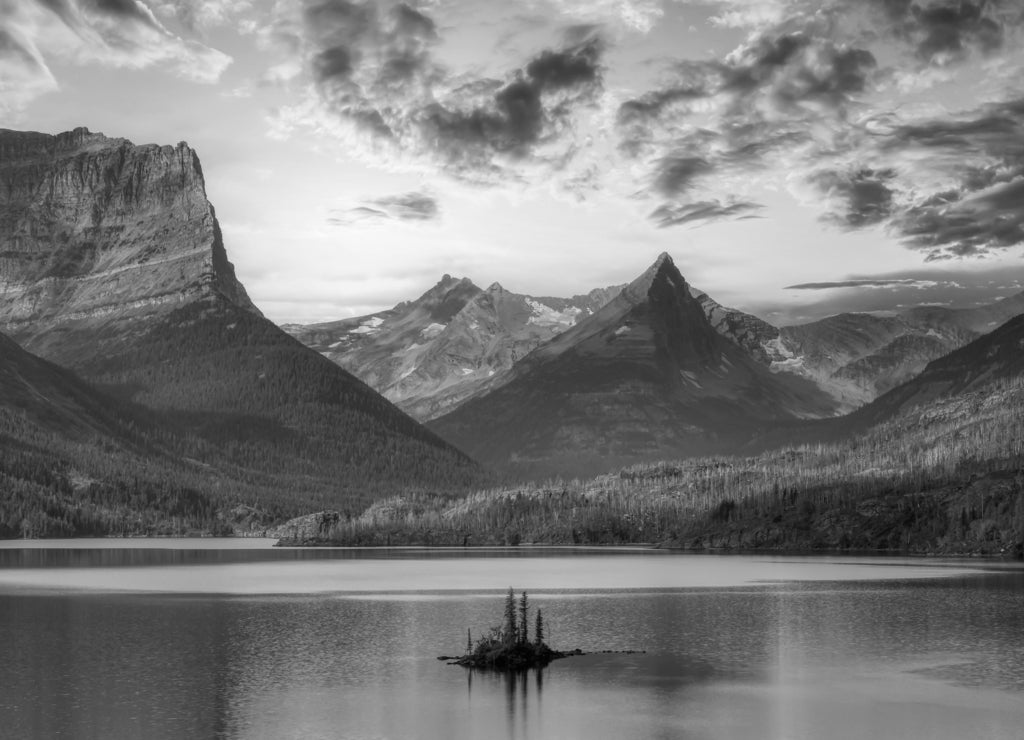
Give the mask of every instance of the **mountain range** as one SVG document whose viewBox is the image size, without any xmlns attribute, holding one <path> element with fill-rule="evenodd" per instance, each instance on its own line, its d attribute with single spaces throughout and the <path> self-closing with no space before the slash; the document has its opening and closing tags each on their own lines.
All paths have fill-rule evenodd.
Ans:
<svg viewBox="0 0 1024 740">
<path fill-rule="evenodd" d="M 79 129 L 58 135 L 0 130 L 0 484 L 11 493 L 0 508 L 0 535 L 124 532 L 241 531 L 325 508 L 353 515 L 384 496 L 451 495 L 493 485 L 496 476 L 594 475 L 660 459 L 755 452 L 791 441 L 839 440 L 866 433 L 906 414 L 1020 376 L 1024 294 L 972 309 L 924 307 L 886 314 L 842 314 L 809 324 L 779 327 L 720 303 L 688 283 L 670 256 L 664 253 L 632 282 L 566 298 L 530 296 L 448 275 L 420 297 L 371 315 L 314 325 L 276 327 L 254 306 L 232 268 L 196 153 L 187 144 L 142 146 Z"/>
<path fill-rule="evenodd" d="M 568 298 L 535 297 L 506 291 L 497 282 L 483 292 L 468 278 L 445 277 L 420 297 L 378 313 L 326 323 L 282 326 L 288 333 L 361 378 L 419 421 L 429 421 L 506 382 L 517 360 L 589 316 L 616 296 L 626 285 L 610 286 Z M 712 327 L 774 373 L 786 373 L 810 379 L 834 400 L 834 414 L 849 413 L 920 373 L 929 362 L 959 348 L 1024 311 L 1024 292 L 987 305 L 962 309 L 928 306 L 883 313 L 842 313 L 810 323 L 777 327 L 748 313 L 722 306 L 701 289 L 689 286 Z"/>
<path fill-rule="evenodd" d="M 507 291 L 497 282 L 482 290 L 470 280 L 446 276 L 415 301 L 401 303 L 389 310 L 351 319 L 311 325 L 283 325 L 283 329 L 308 346 L 354 373 L 412 416 L 422 421 L 434 418 L 503 382 L 516 361 L 608 303 L 624 286 L 601 288 L 568 299 L 530 296 Z"/>
<path fill-rule="evenodd" d="M 504 383 L 427 425 L 483 463 L 538 473 L 559 472 L 578 474 L 645 460 L 664 458 L 684 450 L 689 454 L 703 454 L 737 447 L 757 429 L 781 422 L 831 415 L 833 400 L 808 380 L 791 374 L 775 374 L 715 330 L 670 257 L 663 253 L 652 266 L 594 314 L 584 318 L 516 363 Z"/>
</svg>

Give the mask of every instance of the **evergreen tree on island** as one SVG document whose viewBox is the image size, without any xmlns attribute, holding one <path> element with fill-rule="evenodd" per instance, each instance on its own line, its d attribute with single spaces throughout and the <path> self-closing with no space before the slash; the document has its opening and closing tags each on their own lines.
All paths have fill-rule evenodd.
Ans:
<svg viewBox="0 0 1024 740">
<path fill-rule="evenodd" d="M 467 631 L 468 649 L 466 654 L 454 659 L 454 663 L 466 667 L 496 670 L 515 671 L 544 666 L 556 659 L 581 654 L 579 650 L 565 653 L 553 650 L 544 641 L 544 622 L 539 609 L 536 614 L 534 640 L 529 640 L 529 605 L 527 595 L 523 592 L 517 602 L 513 589 L 509 588 L 505 601 L 502 626 L 491 628 L 489 633 L 473 642 L 469 631 Z"/>
</svg>

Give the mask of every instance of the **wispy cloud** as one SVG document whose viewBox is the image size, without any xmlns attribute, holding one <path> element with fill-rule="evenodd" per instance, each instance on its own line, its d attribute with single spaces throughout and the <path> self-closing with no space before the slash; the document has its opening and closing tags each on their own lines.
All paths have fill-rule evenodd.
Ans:
<svg viewBox="0 0 1024 740">
<path fill-rule="evenodd" d="M 664 3 L 660 0 L 547 0 L 548 3 L 565 17 L 574 21 L 580 21 L 621 24 L 634 31 L 645 33 L 649 32 L 664 14 Z"/>
<path fill-rule="evenodd" d="M 729 218 L 757 218 L 756 212 L 763 207 L 759 204 L 751 202 L 737 201 L 724 203 L 717 201 L 698 201 L 684 204 L 662 204 L 651 213 L 650 217 L 660 228 L 698 223 Z"/>
<path fill-rule="evenodd" d="M 440 211 L 436 198 L 426 193 L 413 191 L 401 194 L 370 199 L 347 207 L 333 210 L 328 220 L 332 225 L 347 226 L 364 223 L 377 223 L 390 221 L 423 222 L 435 220 L 440 216 Z"/>
<path fill-rule="evenodd" d="M 790 290 L 826 290 L 848 288 L 861 288 L 870 289 L 899 287 L 904 288 L 932 288 L 940 285 L 940 281 L 930 280 L 908 279 L 853 279 L 840 281 L 805 283 L 787 286 L 783 289 Z"/>
<path fill-rule="evenodd" d="M 38 95 L 57 88 L 58 82 L 48 65 L 51 58 L 69 59 L 77 63 L 133 68 L 164 65 L 178 75 L 199 82 L 215 82 L 232 60 L 227 55 L 197 41 L 183 38 L 170 31 L 142 0 L 0 0 L 0 81 L 0 110 L 10 113 L 16 112 Z"/>
</svg>

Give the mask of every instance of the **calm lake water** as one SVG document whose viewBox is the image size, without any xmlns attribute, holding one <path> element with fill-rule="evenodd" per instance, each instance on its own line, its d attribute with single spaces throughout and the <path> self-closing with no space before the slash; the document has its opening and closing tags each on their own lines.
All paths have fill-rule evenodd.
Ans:
<svg viewBox="0 0 1024 740">
<path fill-rule="evenodd" d="M 592 551 L 574 549 L 469 551 L 268 549 L 263 541 L 55 542 L 26 549 L 23 543 L 0 543 L 0 736 L 16 738 L 729 738 L 872 738 L 1024 738 L 1024 569 L 1018 564 L 879 558 L 700 556 L 634 550 Z M 468 626 L 476 633 L 499 622 L 505 588 L 528 589 L 532 603 L 543 608 L 551 645 L 588 650 L 646 650 L 646 654 L 575 656 L 518 677 L 473 672 L 436 660 L 436 655 L 462 653 Z"/>
</svg>

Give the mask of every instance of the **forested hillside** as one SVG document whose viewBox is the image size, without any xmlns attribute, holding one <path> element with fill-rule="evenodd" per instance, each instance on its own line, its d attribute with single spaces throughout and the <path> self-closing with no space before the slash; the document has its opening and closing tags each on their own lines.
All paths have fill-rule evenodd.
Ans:
<svg viewBox="0 0 1024 740">
<path fill-rule="evenodd" d="M 400 497 L 374 504 L 358 517 L 338 521 L 327 539 L 337 544 L 471 544 L 531 542 L 557 544 L 661 543 L 671 547 L 803 549 L 808 548 L 875 549 L 926 552 L 1021 553 L 1024 532 L 1024 382 L 1018 377 L 914 409 L 846 442 L 796 446 L 748 458 L 720 457 L 628 467 L 615 474 L 588 480 L 552 480 L 542 485 L 509 487 L 453 500 L 430 497 Z"/>
<path fill-rule="evenodd" d="M 339 419 L 322 410 L 316 393 L 332 398 L 330 385 L 267 390 L 268 398 L 276 398 L 299 417 L 329 426 L 325 438 L 351 438 L 350 445 L 379 445 L 360 460 L 341 457 L 309 443 L 300 432 L 244 410 L 215 413 L 154 410 L 95 389 L 69 371 L 31 355 L 0 334 L 0 537 L 130 534 L 225 534 L 253 531 L 302 513 L 346 502 L 357 512 L 375 498 L 403 491 L 462 492 L 485 479 L 473 463 L 458 455 L 459 465 L 451 465 L 452 455 L 425 440 L 420 446 L 394 449 L 361 426 L 357 410 Z M 191 368 L 195 375 L 179 375 L 177 391 L 197 404 L 217 395 L 217 375 L 201 365 Z M 150 358 L 167 372 L 176 372 L 167 358 L 158 351 Z M 426 470 L 433 484 L 422 482 Z"/>
</svg>

